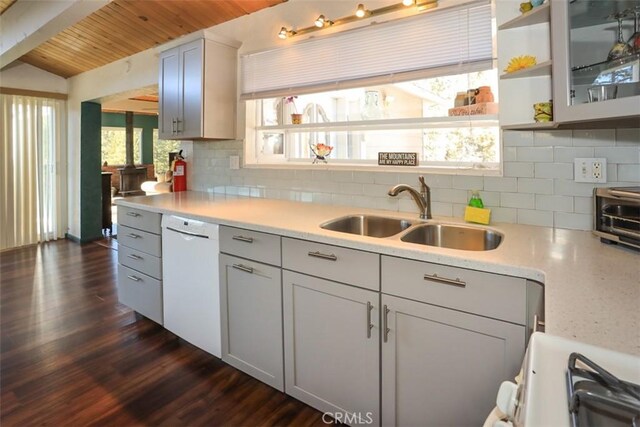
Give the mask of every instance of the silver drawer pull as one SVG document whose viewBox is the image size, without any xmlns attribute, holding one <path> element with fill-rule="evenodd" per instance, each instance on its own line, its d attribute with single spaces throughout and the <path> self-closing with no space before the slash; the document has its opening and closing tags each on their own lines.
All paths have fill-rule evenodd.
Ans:
<svg viewBox="0 0 640 427">
<path fill-rule="evenodd" d="M 137 260 L 141 260 L 144 259 L 140 256 L 133 254 L 128 254 L 127 257 L 131 259 Z"/>
<path fill-rule="evenodd" d="M 332 261 L 337 261 L 337 256 L 333 254 L 325 254 L 318 251 L 314 252 L 308 252 L 308 256 L 324 259 Z"/>
<path fill-rule="evenodd" d="M 463 281 L 458 278 L 454 279 L 444 278 L 445 277 L 440 277 L 436 274 L 431 275 L 425 274 L 424 276 L 424 280 L 426 280 L 438 283 L 450 285 L 463 288 L 466 287 L 466 282 Z"/>
<path fill-rule="evenodd" d="M 133 275 L 129 275 L 126 277 L 133 281 L 138 282 L 142 280 L 138 277 Z"/>
<path fill-rule="evenodd" d="M 231 237 L 234 240 L 240 241 L 248 243 L 253 243 L 254 239 L 250 237 L 246 237 L 239 235 L 235 235 Z"/>
<path fill-rule="evenodd" d="M 538 315 L 536 314 L 535 313 L 534 318 L 533 332 L 539 332 L 537 331 L 544 332 L 545 332 L 545 322 L 539 319 Z"/>
<path fill-rule="evenodd" d="M 127 236 L 131 238 L 136 239 L 143 237 L 141 236 L 133 233 L 129 233 Z"/>
<path fill-rule="evenodd" d="M 388 327 L 388 315 L 390 311 L 390 309 L 386 306 L 388 305 L 384 305 L 383 310 L 383 342 L 387 343 L 388 339 L 388 335 L 390 331 Z"/>
<path fill-rule="evenodd" d="M 368 300 L 366 304 L 367 308 L 367 339 L 371 338 L 371 331 L 374 326 L 371 322 L 371 315 L 373 307 L 373 306 Z"/>
<path fill-rule="evenodd" d="M 127 212 L 126 215 L 133 217 L 140 217 L 141 215 L 141 214 L 134 212 Z"/>
<path fill-rule="evenodd" d="M 254 270 L 252 267 L 250 267 L 240 264 L 233 264 L 232 267 L 239 270 L 252 274 L 253 274 Z"/>
</svg>

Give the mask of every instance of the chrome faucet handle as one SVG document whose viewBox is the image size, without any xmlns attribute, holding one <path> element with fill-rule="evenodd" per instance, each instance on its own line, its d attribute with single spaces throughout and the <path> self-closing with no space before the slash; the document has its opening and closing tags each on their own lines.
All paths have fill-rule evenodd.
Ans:
<svg viewBox="0 0 640 427">
<path fill-rule="evenodd" d="M 424 193 L 426 192 L 428 187 L 426 183 L 425 182 L 424 175 L 423 177 L 422 175 L 418 177 L 419 181 L 421 185 L 421 192 Z"/>
</svg>

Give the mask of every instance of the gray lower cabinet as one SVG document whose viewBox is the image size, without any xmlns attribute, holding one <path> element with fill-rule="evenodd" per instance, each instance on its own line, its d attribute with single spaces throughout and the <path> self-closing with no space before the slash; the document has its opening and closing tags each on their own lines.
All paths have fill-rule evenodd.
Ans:
<svg viewBox="0 0 640 427">
<path fill-rule="evenodd" d="M 225 254 L 220 254 L 220 279 L 222 346 L 222 360 L 267 384 L 284 392 L 281 272 L 280 268 Z"/>
<path fill-rule="evenodd" d="M 119 244 L 118 259 L 118 300 L 140 314 L 162 325 L 163 321 L 162 274 L 161 214 L 120 205 L 118 209 L 118 240 Z"/>
<path fill-rule="evenodd" d="M 495 405 L 495 394 L 501 382 L 516 375 L 520 367 L 525 346 L 525 326 L 383 294 L 382 305 L 382 426 L 480 426 Z"/>
<path fill-rule="evenodd" d="M 379 293 L 306 275 L 283 270 L 283 292 L 286 393 L 323 412 L 340 413 L 347 424 L 379 424 L 379 369 L 380 364 Z"/>
</svg>

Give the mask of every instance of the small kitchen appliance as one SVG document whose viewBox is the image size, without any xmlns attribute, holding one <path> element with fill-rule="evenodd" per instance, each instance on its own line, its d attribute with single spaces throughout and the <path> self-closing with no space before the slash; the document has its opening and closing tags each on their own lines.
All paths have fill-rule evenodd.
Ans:
<svg viewBox="0 0 640 427">
<path fill-rule="evenodd" d="M 640 249 L 640 186 L 636 187 L 628 187 L 598 188 L 594 189 L 594 234 L 599 235 L 602 242 L 613 244 L 615 243 L 625 245 L 636 249 Z"/>
</svg>

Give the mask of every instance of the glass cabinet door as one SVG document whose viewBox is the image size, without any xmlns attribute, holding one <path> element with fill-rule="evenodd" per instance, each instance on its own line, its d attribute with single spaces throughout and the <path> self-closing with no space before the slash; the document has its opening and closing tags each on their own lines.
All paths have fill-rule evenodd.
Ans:
<svg viewBox="0 0 640 427">
<path fill-rule="evenodd" d="M 640 33 L 638 29 L 640 17 L 640 0 L 557 0 L 553 2 L 552 15 L 554 44 L 559 42 L 561 46 L 554 46 L 554 80 L 559 78 L 556 95 L 556 105 L 558 112 L 567 119 L 587 119 L 613 117 L 624 117 L 640 114 L 640 108 L 629 101 L 640 95 Z M 594 111 L 585 116 L 577 111 Z"/>
</svg>

